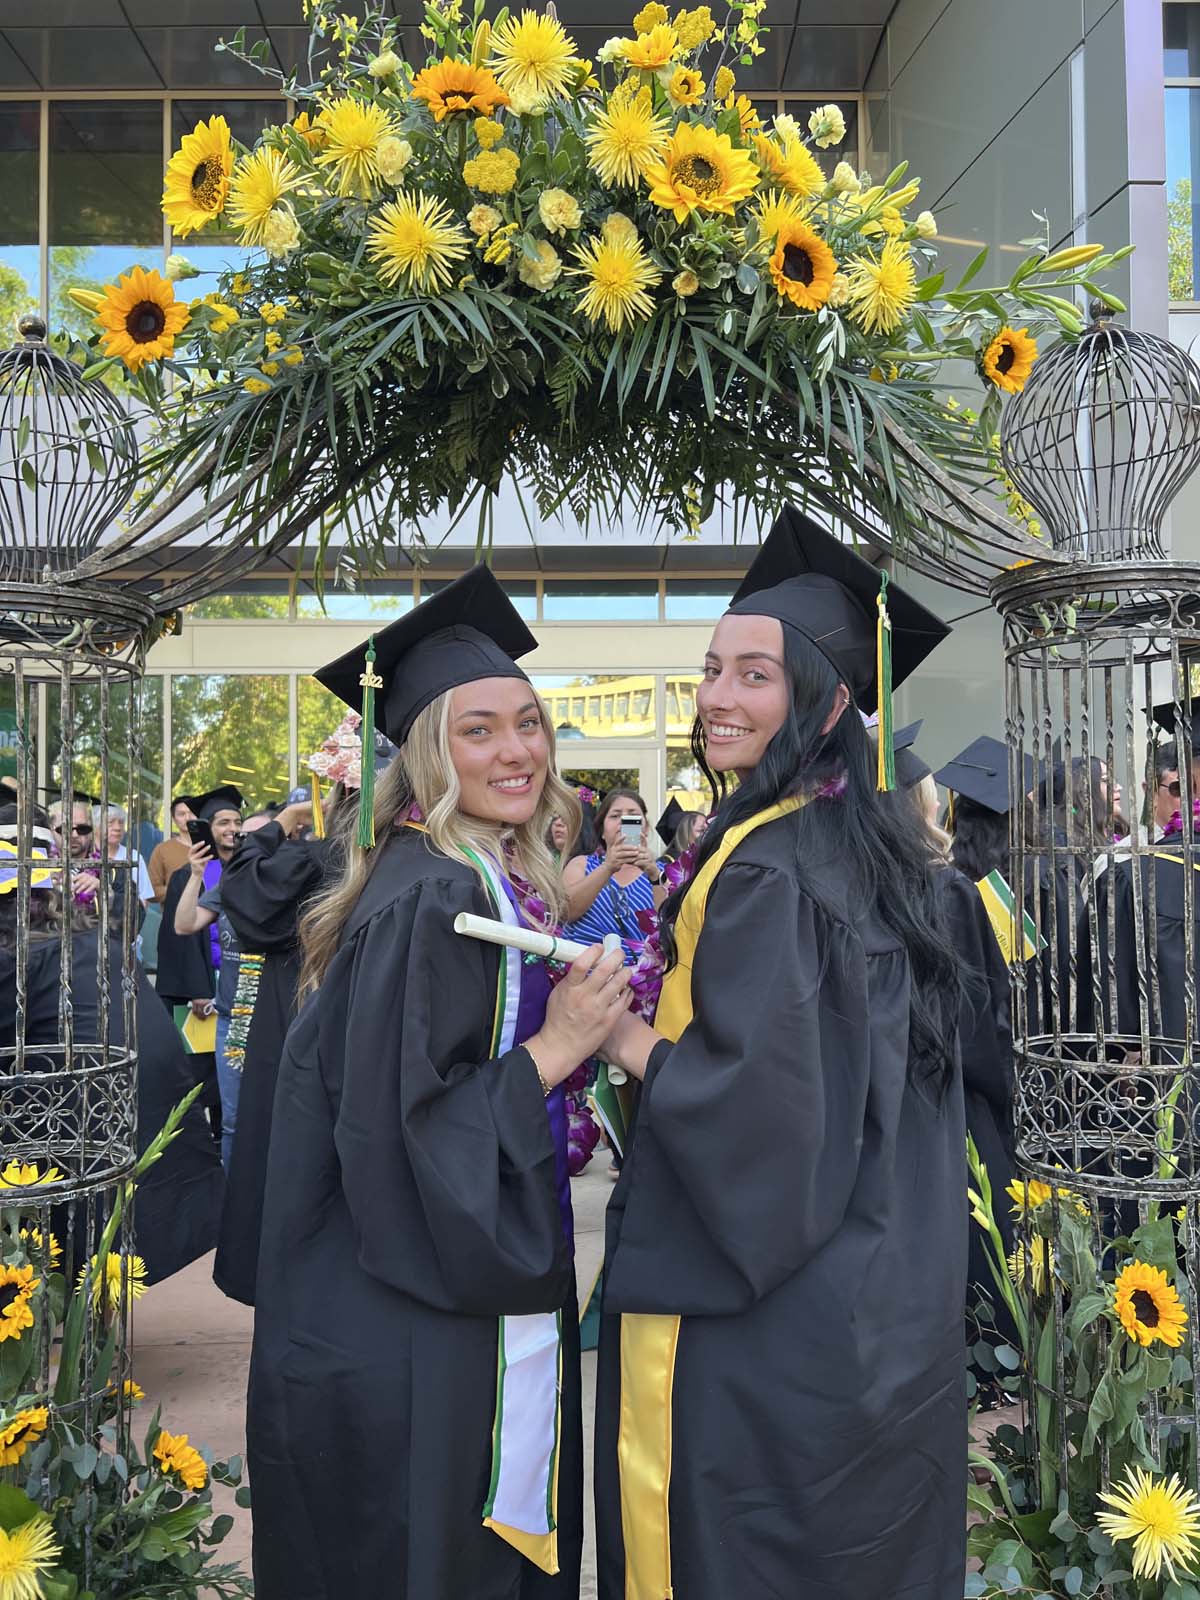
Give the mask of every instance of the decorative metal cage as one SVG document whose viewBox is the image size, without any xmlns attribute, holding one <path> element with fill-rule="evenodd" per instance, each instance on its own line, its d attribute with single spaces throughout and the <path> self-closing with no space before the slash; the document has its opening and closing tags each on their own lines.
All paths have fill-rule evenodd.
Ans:
<svg viewBox="0 0 1200 1600">
<path fill-rule="evenodd" d="M 115 395 L 101 383 L 84 380 L 80 368 L 48 347 L 44 320 L 32 315 L 21 318 L 22 343 L 0 354 L 0 578 L 28 582 L 51 580 L 66 572 L 95 551 L 104 532 L 129 503 L 138 479 L 138 448 L 132 422 Z"/>
<path fill-rule="evenodd" d="M 1039 513 L 1054 549 L 1095 562 L 1163 558 L 1162 523 L 1172 499 L 1200 461 L 1200 368 L 1187 353 L 1163 338 L 1122 328 L 1106 316 L 1098 315 L 1077 343 L 1061 342 L 1039 358 L 1023 391 L 1005 409 L 1001 429 L 1001 457 L 1008 476 Z"/>
</svg>

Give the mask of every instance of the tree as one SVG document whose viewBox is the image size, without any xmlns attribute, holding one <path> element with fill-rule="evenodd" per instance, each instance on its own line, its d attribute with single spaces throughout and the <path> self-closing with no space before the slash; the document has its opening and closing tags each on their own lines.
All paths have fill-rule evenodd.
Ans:
<svg viewBox="0 0 1200 1600">
<path fill-rule="evenodd" d="M 17 337 L 17 324 L 19 317 L 28 311 L 36 309 L 36 300 L 30 292 L 25 277 L 18 269 L 0 261 L 0 337 L 5 345 L 15 342 Z"/>
<path fill-rule="evenodd" d="M 1168 266 L 1169 298 L 1172 302 L 1192 300 L 1195 296 L 1194 275 L 1194 230 L 1195 222 L 1191 179 L 1182 178 L 1177 181 L 1174 193 L 1168 200 Z"/>
</svg>

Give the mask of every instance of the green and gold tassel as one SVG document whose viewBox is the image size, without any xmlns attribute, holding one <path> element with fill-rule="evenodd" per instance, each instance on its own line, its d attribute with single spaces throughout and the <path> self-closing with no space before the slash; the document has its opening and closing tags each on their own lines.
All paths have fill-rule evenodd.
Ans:
<svg viewBox="0 0 1200 1600">
<path fill-rule="evenodd" d="M 877 662 L 878 723 L 877 727 L 878 747 L 877 790 L 881 792 L 895 791 L 896 785 L 894 742 L 894 722 L 892 700 L 892 627 L 887 608 L 888 573 L 881 571 L 879 593 L 877 599 Z"/>
<path fill-rule="evenodd" d="M 319 776 L 315 773 L 311 773 L 311 800 L 314 838 L 322 839 L 326 837 L 326 830 Z"/>
<path fill-rule="evenodd" d="M 360 772 L 361 780 L 357 840 L 360 848 L 371 849 L 375 846 L 374 809 L 375 777 L 374 748 L 375 718 L 374 708 L 375 690 L 383 687 L 383 679 L 373 670 L 376 658 L 374 634 L 368 640 L 365 661 L 366 669 L 359 680 L 363 690 L 360 736 L 362 749 Z"/>
</svg>

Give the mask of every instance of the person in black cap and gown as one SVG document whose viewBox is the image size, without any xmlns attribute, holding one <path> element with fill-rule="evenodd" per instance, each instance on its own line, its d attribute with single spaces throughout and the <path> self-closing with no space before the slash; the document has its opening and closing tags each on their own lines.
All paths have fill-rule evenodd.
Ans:
<svg viewBox="0 0 1200 1600">
<path fill-rule="evenodd" d="M 582 1539 L 582 1424 L 563 1084 L 630 1003 L 621 955 L 592 947 L 554 989 L 541 960 L 454 933 L 459 913 L 543 926 L 561 907 L 561 884 L 544 838 L 552 814 L 578 825 L 578 801 L 554 773 L 553 725 L 517 662 L 536 642 L 486 567 L 475 568 L 316 677 L 350 706 L 362 695 L 364 727 L 377 723 L 401 750 L 372 796 L 368 782 L 345 872 L 302 917 L 304 1005 L 286 1040 L 276 1096 L 265 1193 L 247 1423 L 254 1505 L 254 1566 L 257 1600 L 571 1600 L 578 1595 Z"/>
<path fill-rule="evenodd" d="M 857 708 L 875 709 L 879 572 L 792 508 L 780 517 L 713 635 L 697 697 L 696 760 L 714 774 L 717 808 L 697 855 L 695 876 L 666 902 L 661 929 L 670 956 L 653 1029 L 631 1013 L 616 1025 L 603 1052 L 642 1082 L 636 1120 L 608 1217 L 597 1423 L 597 1514 L 601 1600 L 677 1596 L 700 1600 L 752 1595 L 959 1600 L 964 1574 L 966 1420 L 962 1329 L 967 1247 L 965 1132 L 955 1041 L 959 973 L 924 848 L 876 792 L 876 762 Z M 903 682 L 949 630 L 895 585 L 887 588 L 893 680 Z"/>
</svg>

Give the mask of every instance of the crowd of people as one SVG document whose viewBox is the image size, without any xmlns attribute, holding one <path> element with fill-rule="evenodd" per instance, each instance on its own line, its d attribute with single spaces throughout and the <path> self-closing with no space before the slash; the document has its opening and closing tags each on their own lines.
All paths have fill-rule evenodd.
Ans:
<svg viewBox="0 0 1200 1600">
<path fill-rule="evenodd" d="M 315 675 L 347 705 L 346 719 L 309 761 L 309 783 L 279 805 L 252 812 L 232 785 L 172 800 L 170 833 L 143 864 L 126 839 L 127 817 L 83 798 L 38 817 L 33 841 L 48 863 L 29 896 L 39 993 L 54 993 L 61 920 L 86 931 L 72 957 L 91 972 L 104 960 L 101 923 L 115 935 L 151 900 L 162 906 L 155 989 L 137 983 L 144 1097 L 209 1073 L 216 1088 L 171 1183 L 208 1184 L 189 1237 L 164 1241 L 159 1275 L 217 1243 L 216 1283 L 257 1310 L 248 1409 L 256 1590 L 262 1600 L 538 1600 L 579 1595 L 584 1448 L 570 1183 L 600 1138 L 587 1098 L 598 1077 L 621 1083 L 628 1123 L 606 1225 L 595 1450 L 599 1591 L 604 1600 L 789 1595 L 959 1597 L 966 1553 L 964 1359 L 990 1277 L 968 1223 L 965 1134 L 970 1131 L 999 1196 L 1014 1179 L 1010 975 L 1027 963 L 1031 1028 L 1051 1004 L 1039 944 L 1112 916 L 1126 957 L 1134 887 L 1122 847 L 1121 793 L 1102 762 L 1056 758 L 1026 770 L 1026 838 L 1045 830 L 1053 866 L 1025 869 L 1034 933 L 1012 926 L 1008 750 L 984 735 L 935 773 L 919 755 L 920 722 L 881 740 L 877 571 L 791 509 L 781 517 L 711 637 L 692 744 L 712 800 L 653 818 L 635 789 L 580 796 L 557 776 L 553 727 L 519 663 L 536 641 L 486 568 L 478 567 Z M 950 630 L 893 582 L 887 592 L 891 687 L 900 686 Z M 1168 739 L 1158 746 L 1144 825 L 1156 841 L 1181 833 L 1180 798 L 1197 787 Z M 1179 961 L 1187 906 L 1163 856 L 1154 934 L 1164 967 Z M 587 948 L 571 965 L 518 948 L 520 929 L 552 932 Z M 12 950 L 15 869 L 0 863 L 0 959 Z M 1138 995 L 1134 968 L 1113 985 L 1126 1032 Z M 499 926 L 492 943 L 455 932 L 464 913 Z M 50 1000 L 30 1007 L 34 1038 L 56 1037 Z M 14 850 L 16 807 L 0 811 L 0 850 Z M 1181 1004 L 1182 973 L 1162 990 L 1164 1012 Z"/>
</svg>

